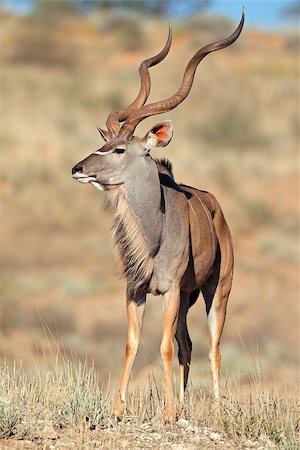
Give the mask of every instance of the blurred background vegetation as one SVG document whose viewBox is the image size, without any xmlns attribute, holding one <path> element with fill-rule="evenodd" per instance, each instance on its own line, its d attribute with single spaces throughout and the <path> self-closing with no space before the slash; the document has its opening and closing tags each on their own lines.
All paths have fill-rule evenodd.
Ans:
<svg viewBox="0 0 300 450">
<path fill-rule="evenodd" d="M 137 69 L 141 60 L 158 52 L 164 44 L 167 33 L 167 20 L 171 19 L 173 30 L 173 46 L 167 59 L 151 70 L 152 88 L 150 100 L 162 99 L 174 93 L 179 85 L 185 64 L 200 46 L 230 34 L 238 24 L 228 16 L 209 12 L 215 1 L 97 1 L 81 0 L 57 1 L 37 0 L 26 2 L 28 9 L 20 15 L 22 2 L 14 1 L 0 2 L 1 76 L 1 123 L 0 136 L 1 156 L 0 195 L 1 202 L 0 361 L 22 360 L 25 367 L 42 365 L 53 359 L 58 351 L 71 358 L 93 360 L 102 382 L 119 375 L 123 359 L 126 332 L 125 283 L 118 276 L 110 235 L 112 213 L 101 209 L 104 198 L 98 191 L 74 182 L 70 174 L 71 166 L 101 146 L 96 126 L 103 126 L 109 111 L 125 106 L 135 97 L 139 84 Z M 209 57 L 199 67 L 190 96 L 183 104 L 163 118 L 171 118 L 174 123 L 175 135 L 171 145 L 153 154 L 172 159 L 176 180 L 213 192 L 220 201 L 232 231 L 236 258 L 236 270 L 222 346 L 224 377 L 238 373 L 243 384 L 248 385 L 257 364 L 266 383 L 274 383 L 283 390 L 295 388 L 299 350 L 299 212 L 298 208 L 299 192 L 299 33 L 291 18 L 299 17 L 299 2 L 282 2 L 281 14 L 288 19 L 282 29 L 268 30 L 246 27 L 237 43 L 230 48 Z M 149 298 L 141 349 L 134 369 L 135 379 L 143 383 L 151 372 L 160 379 L 162 373 L 159 352 L 162 310 L 162 298 Z M 200 298 L 190 313 L 190 327 L 194 348 L 192 379 L 194 385 L 209 382 L 208 343 L 204 306 Z M 136 133 L 143 135 L 156 119 L 152 118 L 141 124 Z"/>
</svg>

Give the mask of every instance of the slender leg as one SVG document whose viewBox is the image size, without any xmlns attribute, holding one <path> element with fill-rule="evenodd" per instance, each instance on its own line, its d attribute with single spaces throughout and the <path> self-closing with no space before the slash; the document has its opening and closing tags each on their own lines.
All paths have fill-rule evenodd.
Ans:
<svg viewBox="0 0 300 450">
<path fill-rule="evenodd" d="M 164 311 L 163 328 L 163 332 L 161 346 L 161 353 L 164 364 L 165 374 L 165 411 L 164 418 L 165 422 L 172 422 L 175 420 L 174 401 L 173 383 L 172 374 L 172 366 L 174 354 L 174 337 L 177 326 L 180 298 L 180 290 L 179 285 L 170 289 L 165 295 Z"/>
<path fill-rule="evenodd" d="M 127 288 L 127 305 L 128 329 L 126 349 L 126 356 L 121 379 L 116 400 L 114 406 L 113 415 L 120 419 L 124 416 L 126 391 L 132 367 L 136 355 L 138 350 L 140 339 L 141 330 L 143 325 L 144 316 L 146 300 L 146 294 L 143 293 L 132 296 Z"/>
<path fill-rule="evenodd" d="M 180 384 L 179 397 L 181 408 L 184 403 L 184 394 L 186 387 L 188 379 L 189 372 L 191 359 L 192 343 L 188 331 L 187 324 L 186 320 L 189 307 L 189 293 L 181 293 L 180 302 L 179 314 L 176 333 L 175 335 L 178 345 L 178 356 L 179 364 Z"/>
<path fill-rule="evenodd" d="M 216 399 L 219 400 L 219 376 L 221 357 L 219 346 L 225 320 L 227 304 L 232 284 L 232 276 L 233 270 L 227 270 L 226 273 L 222 273 L 222 266 L 220 274 L 220 254 L 216 260 L 216 264 L 212 275 L 206 283 L 202 287 L 202 292 L 205 300 L 208 319 L 208 325 L 210 337 L 210 341 L 209 358 L 212 376 L 214 394 Z"/>
<path fill-rule="evenodd" d="M 196 302 L 201 290 L 197 289 L 189 294 L 181 292 L 180 303 L 179 315 L 176 333 L 175 335 L 178 345 L 179 372 L 180 376 L 180 387 L 179 396 L 181 408 L 184 403 L 184 395 L 187 385 L 190 367 L 191 360 L 192 346 L 192 342 L 189 335 L 187 325 L 187 314 L 190 307 Z"/>
</svg>

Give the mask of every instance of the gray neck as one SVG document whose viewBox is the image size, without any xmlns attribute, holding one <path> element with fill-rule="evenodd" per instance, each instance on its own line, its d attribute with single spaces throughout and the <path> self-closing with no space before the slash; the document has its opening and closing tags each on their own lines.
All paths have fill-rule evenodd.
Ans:
<svg viewBox="0 0 300 450">
<path fill-rule="evenodd" d="M 129 206 L 132 213 L 138 224 L 140 231 L 143 235 L 149 249 L 149 256 L 155 256 L 159 248 L 162 232 L 163 221 L 162 198 L 161 188 L 156 163 L 152 160 L 150 156 L 135 158 L 134 164 L 131 165 L 130 175 L 126 180 L 124 184 L 124 188 Z"/>
</svg>

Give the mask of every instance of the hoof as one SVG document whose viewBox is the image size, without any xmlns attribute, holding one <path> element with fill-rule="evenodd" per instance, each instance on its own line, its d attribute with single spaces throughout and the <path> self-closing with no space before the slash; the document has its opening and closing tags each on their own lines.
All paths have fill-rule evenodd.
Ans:
<svg viewBox="0 0 300 450">
<path fill-rule="evenodd" d="M 118 399 L 116 400 L 112 414 L 112 418 L 113 417 L 119 421 L 120 421 L 123 419 L 125 411 L 125 402 L 123 402 L 120 398 L 116 398 Z"/>
<path fill-rule="evenodd" d="M 173 414 L 165 414 L 164 417 L 164 423 L 167 424 L 174 424 L 175 422 L 175 415 Z"/>
<path fill-rule="evenodd" d="M 120 423 L 123 418 L 123 416 L 119 415 L 114 414 L 116 413 L 112 413 L 111 417 L 114 422 L 116 423 Z"/>
</svg>

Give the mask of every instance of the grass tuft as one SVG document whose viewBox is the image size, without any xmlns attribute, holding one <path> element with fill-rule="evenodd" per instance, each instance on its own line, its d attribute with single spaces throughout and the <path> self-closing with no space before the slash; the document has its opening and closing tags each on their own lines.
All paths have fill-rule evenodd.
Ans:
<svg viewBox="0 0 300 450">
<path fill-rule="evenodd" d="M 2 367 L 0 374 L 1 395 L 0 400 L 0 437 L 13 437 L 17 439 L 36 439 L 41 436 L 46 426 L 50 426 L 54 429 L 63 429 L 69 427 L 79 430 L 98 425 L 108 414 L 108 403 L 99 387 L 96 374 L 93 368 L 88 368 L 87 364 L 56 363 L 51 370 L 41 370 L 30 373 L 22 368 L 22 364 L 12 370 L 6 366 Z"/>
<path fill-rule="evenodd" d="M 186 406 L 181 410 L 177 404 L 179 422 L 169 427 L 163 424 L 163 397 L 160 386 L 154 378 L 150 380 L 147 387 L 129 392 L 124 420 L 119 424 L 111 420 L 109 413 L 113 399 L 100 389 L 94 368 L 82 363 L 71 363 L 64 360 L 54 363 L 52 369 L 38 370 L 30 373 L 20 365 L 10 369 L 5 365 L 0 372 L 0 437 L 19 440 L 24 439 L 43 444 L 50 440 L 58 440 L 67 435 L 71 437 L 78 444 L 89 443 L 101 434 L 102 444 L 109 442 L 110 448 L 118 448 L 119 439 L 127 439 L 129 447 L 148 440 L 156 440 L 156 444 L 168 446 L 173 442 L 188 442 L 191 438 L 210 447 L 212 439 L 219 441 L 219 445 L 237 444 L 237 449 L 250 442 L 252 447 L 265 446 L 272 448 L 296 449 L 298 429 L 297 420 L 297 401 L 293 399 L 283 399 L 273 392 L 269 393 L 264 390 L 258 379 L 254 379 L 249 397 L 240 395 L 240 388 L 237 382 L 228 381 L 223 391 L 221 403 L 217 403 L 211 394 L 201 389 L 197 391 L 190 386 L 187 393 Z"/>
</svg>

